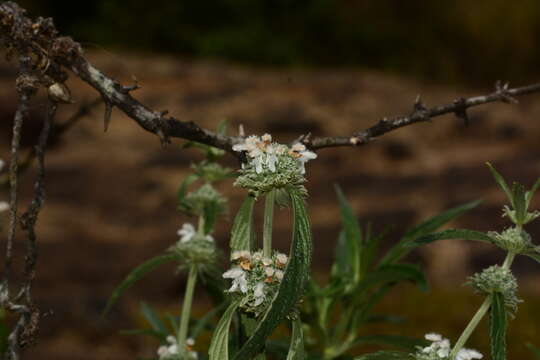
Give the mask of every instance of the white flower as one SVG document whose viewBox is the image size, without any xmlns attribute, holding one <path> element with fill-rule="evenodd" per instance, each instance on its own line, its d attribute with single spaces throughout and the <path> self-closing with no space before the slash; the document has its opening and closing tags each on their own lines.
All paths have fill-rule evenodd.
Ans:
<svg viewBox="0 0 540 360">
<path fill-rule="evenodd" d="M 272 265 L 273 263 L 272 259 L 267 257 L 263 257 L 265 258 L 262 258 L 262 261 L 263 265 L 268 266 Z"/>
<path fill-rule="evenodd" d="M 482 359 L 483 355 L 479 352 L 473 349 L 466 349 L 464 348 L 460 350 L 456 356 L 456 360 L 465 360 Z"/>
<path fill-rule="evenodd" d="M 188 338 L 186 341 L 186 345 L 189 346 L 194 346 L 195 344 L 195 342 L 193 338 Z"/>
<path fill-rule="evenodd" d="M 231 255 L 231 260 L 235 261 L 241 259 L 251 260 L 251 254 L 250 252 L 245 250 L 240 250 L 242 251 L 234 251 Z"/>
<path fill-rule="evenodd" d="M 287 264 L 288 259 L 287 255 L 281 253 L 276 256 L 276 259 L 279 265 L 283 265 L 283 266 Z"/>
<path fill-rule="evenodd" d="M 425 339 L 429 341 L 435 342 L 440 341 L 442 340 L 442 336 L 440 334 L 434 333 L 429 333 L 425 335 Z"/>
<path fill-rule="evenodd" d="M 276 278 L 279 282 L 280 281 L 282 280 L 284 276 L 284 272 L 280 270 L 276 270 L 275 273 Z"/>
<path fill-rule="evenodd" d="M 263 303 L 265 298 L 264 287 L 265 287 L 264 283 L 260 282 L 258 282 L 255 287 L 254 291 L 254 295 L 255 299 L 254 306 L 258 306 Z"/>
<path fill-rule="evenodd" d="M 10 207 L 8 203 L 4 201 L 0 201 L 0 212 L 2 212 L 7 211 Z"/>
<path fill-rule="evenodd" d="M 271 267 L 267 267 L 266 266 L 265 271 L 266 276 L 270 277 L 274 275 L 275 271 L 275 269 Z"/>
<path fill-rule="evenodd" d="M 252 258 L 254 262 L 260 262 L 262 259 L 262 252 L 258 251 L 254 253 Z"/>
<path fill-rule="evenodd" d="M 304 144 L 299 143 L 295 143 L 291 148 L 291 155 L 292 155 L 297 158 L 300 168 L 300 172 L 301 174 L 305 174 L 305 163 L 309 161 L 317 158 L 317 154 L 311 151 L 307 150 Z"/>
<path fill-rule="evenodd" d="M 181 243 L 185 243 L 191 240 L 197 234 L 193 225 L 189 223 L 184 223 L 182 227 L 182 228 L 177 231 L 177 235 L 180 236 L 180 241 Z"/>
<path fill-rule="evenodd" d="M 233 279 L 231 288 L 227 292 L 236 292 L 239 290 L 243 293 L 247 293 L 248 289 L 247 285 L 247 281 L 245 272 L 239 267 L 235 267 L 222 274 L 223 278 L 228 278 Z"/>
</svg>

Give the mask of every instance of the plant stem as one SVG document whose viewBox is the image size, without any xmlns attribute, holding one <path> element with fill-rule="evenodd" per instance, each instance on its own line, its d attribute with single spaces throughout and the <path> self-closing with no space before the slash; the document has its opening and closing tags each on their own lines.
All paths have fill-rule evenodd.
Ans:
<svg viewBox="0 0 540 360">
<path fill-rule="evenodd" d="M 198 227 L 197 231 L 198 235 L 203 236 L 205 235 L 205 221 L 204 216 L 201 215 L 198 220 Z"/>
<path fill-rule="evenodd" d="M 270 190 L 272 191 L 268 192 L 265 198 L 265 210 L 264 214 L 263 235 L 263 256 L 267 257 L 271 257 L 272 245 L 272 236 L 273 218 L 275 198 L 275 190 Z"/>
<path fill-rule="evenodd" d="M 177 340 L 180 352 L 184 351 L 186 347 L 186 342 L 189 322 L 194 291 L 195 286 L 197 278 L 197 265 L 191 265 L 189 271 L 185 292 L 180 321 L 180 325 L 177 336 Z"/>
<path fill-rule="evenodd" d="M 457 354 L 464 346 L 475 329 L 486 314 L 489 309 L 491 305 L 491 296 L 488 295 L 461 335 L 455 344 L 450 354 L 449 359 L 454 360 Z M 509 269 L 516 254 L 509 252 L 506 257 L 502 266 L 504 269 Z"/>
</svg>

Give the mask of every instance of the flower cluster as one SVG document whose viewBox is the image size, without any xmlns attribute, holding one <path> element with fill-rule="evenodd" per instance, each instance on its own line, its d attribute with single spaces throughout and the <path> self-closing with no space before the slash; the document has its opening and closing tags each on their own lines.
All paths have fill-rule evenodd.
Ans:
<svg viewBox="0 0 540 360">
<path fill-rule="evenodd" d="M 198 233 L 193 225 L 189 223 L 185 223 L 177 232 L 179 239 L 175 245 L 169 250 L 178 254 L 180 258 L 184 261 L 186 265 L 195 264 L 201 265 L 210 264 L 215 261 L 217 256 L 216 252 L 216 248 L 213 237 L 209 234 L 204 235 Z"/>
<path fill-rule="evenodd" d="M 425 334 L 425 339 L 432 342 L 428 347 L 418 347 L 416 353 L 411 355 L 417 360 L 450 360 L 449 357 L 451 351 L 450 342 L 448 339 L 444 338 L 439 334 L 433 333 Z M 461 348 L 454 359 L 457 360 L 465 360 L 482 359 L 483 355 L 478 351 L 471 349 Z"/>
<path fill-rule="evenodd" d="M 244 312 L 257 317 L 263 314 L 275 294 L 284 275 L 284 270 L 288 260 L 287 255 L 275 251 L 271 257 L 264 257 L 262 251 L 251 253 L 248 251 L 237 251 L 232 253 L 231 259 L 233 266 L 223 274 L 223 278 L 232 279 L 232 284 L 228 291 L 241 299 L 240 307 Z"/>
<path fill-rule="evenodd" d="M 184 351 L 180 351 L 177 340 L 174 336 L 168 336 L 166 340 L 167 340 L 168 345 L 163 345 L 158 348 L 157 353 L 159 357 L 159 360 L 198 360 L 198 353 L 192 350 L 195 343 L 191 337 L 186 340 L 186 345 Z"/>
<path fill-rule="evenodd" d="M 5 201 L 0 201 L 0 213 L 8 210 L 9 208 L 9 204 Z M 2 171 L 5 165 L 5 163 L 1 158 L 0 160 L 0 171 Z"/>
<path fill-rule="evenodd" d="M 201 216 L 205 214 L 205 210 L 211 208 L 216 212 L 216 215 L 226 212 L 226 205 L 227 201 L 211 184 L 207 183 L 197 189 L 187 194 L 179 204 L 180 210 L 184 211 L 189 214 Z"/>
<path fill-rule="evenodd" d="M 494 265 L 485 269 L 481 272 L 470 277 L 468 283 L 472 286 L 475 291 L 488 295 L 497 292 L 502 293 L 505 304 L 511 311 L 515 312 L 517 309 L 517 305 L 521 302 L 516 295 L 518 286 L 516 279 L 509 269 L 507 269 L 498 265 Z"/>
<path fill-rule="evenodd" d="M 513 223 L 518 224 L 524 225 L 534 220 L 539 217 L 540 217 L 540 211 L 534 211 L 530 212 L 526 211 L 521 215 L 515 210 L 510 209 L 508 206 L 504 206 L 503 209 L 503 217 L 508 217 Z M 517 217 L 520 216 L 520 218 Z"/>
<path fill-rule="evenodd" d="M 517 254 L 534 251 L 538 252 L 538 247 L 533 244 L 530 235 L 525 231 L 517 227 L 513 227 L 505 230 L 501 233 L 495 232 L 488 232 L 488 236 L 492 238 L 494 243 L 498 246 L 512 253 Z"/>
<path fill-rule="evenodd" d="M 296 186 L 301 186 L 305 181 L 305 163 L 317 157 L 315 153 L 306 149 L 305 145 L 297 143 L 289 147 L 285 145 L 272 142 L 272 136 L 266 133 L 262 137 L 254 136 L 247 137 L 244 142 L 233 146 L 233 150 L 245 153 L 247 157 L 247 162 L 242 165 L 241 175 L 234 184 L 248 189 L 256 196 L 258 196 L 273 189 L 281 188 L 289 185 Z"/>
</svg>

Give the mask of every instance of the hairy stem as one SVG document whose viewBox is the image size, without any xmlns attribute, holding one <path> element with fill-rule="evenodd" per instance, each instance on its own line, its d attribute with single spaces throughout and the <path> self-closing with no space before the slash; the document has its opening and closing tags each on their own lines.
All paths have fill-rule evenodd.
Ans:
<svg viewBox="0 0 540 360">
<path fill-rule="evenodd" d="M 489 309 L 491 305 L 491 296 L 487 296 L 484 301 L 463 332 L 455 344 L 450 354 L 449 359 L 453 360 L 456 356 L 459 351 L 464 347 L 469 338 L 485 315 Z M 502 266 L 504 269 L 509 269 L 516 254 L 509 252 L 506 257 Z"/>
<path fill-rule="evenodd" d="M 180 352 L 181 353 L 185 350 L 190 316 L 192 303 L 197 277 L 197 265 L 191 265 L 188 276 L 182 309 L 180 321 L 180 325 L 179 330 L 177 336 L 177 340 Z"/>
<path fill-rule="evenodd" d="M 275 199 L 275 190 L 270 190 L 272 191 L 268 192 L 265 198 L 264 225 L 263 223 L 263 256 L 267 257 L 271 257 L 272 247 L 272 238 L 273 218 Z"/>
</svg>

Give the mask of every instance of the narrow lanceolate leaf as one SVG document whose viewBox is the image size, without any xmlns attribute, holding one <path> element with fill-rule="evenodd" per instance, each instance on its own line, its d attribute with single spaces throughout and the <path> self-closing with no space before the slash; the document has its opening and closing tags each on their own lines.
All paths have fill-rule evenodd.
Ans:
<svg viewBox="0 0 540 360">
<path fill-rule="evenodd" d="M 496 292 L 491 295 L 492 300 L 490 322 L 490 336 L 491 346 L 492 360 L 506 360 L 506 340 L 507 318 L 506 307 L 502 293 Z"/>
<path fill-rule="evenodd" d="M 540 349 L 533 345 L 534 344 L 528 343 L 526 344 L 529 350 L 534 354 L 535 358 L 535 359 L 540 360 Z"/>
<path fill-rule="evenodd" d="M 408 231 L 404 236 L 386 255 L 381 261 L 381 264 L 388 264 L 397 261 L 404 256 L 410 251 L 408 245 L 415 240 L 436 230 L 440 227 L 475 207 L 481 202 L 475 201 L 448 210 L 427 220 Z"/>
<path fill-rule="evenodd" d="M 428 289 L 427 281 L 423 272 L 418 265 L 404 264 L 392 264 L 381 266 L 368 274 L 365 277 L 354 290 L 355 293 L 360 294 L 372 287 L 405 281 L 411 281 L 418 285 L 424 291 Z"/>
<path fill-rule="evenodd" d="M 538 253 L 529 253 L 525 255 L 531 258 L 539 263 L 540 263 L 540 254 Z"/>
<path fill-rule="evenodd" d="M 527 208 L 528 208 L 531 200 L 535 193 L 538 189 L 540 186 L 540 178 L 538 178 L 532 188 L 528 191 L 527 191 L 525 195 L 526 199 Z"/>
<path fill-rule="evenodd" d="M 140 306 L 140 310 L 143 315 L 155 331 L 159 332 L 163 334 L 167 334 L 168 330 L 165 325 L 160 318 L 149 305 L 141 301 Z"/>
<path fill-rule="evenodd" d="M 352 209 L 346 199 L 342 191 L 338 185 L 335 185 L 335 191 L 336 191 L 340 207 L 342 224 L 345 237 L 345 243 L 347 255 L 348 267 L 350 270 L 347 275 L 352 277 L 353 283 L 357 283 L 361 276 L 361 271 L 362 247 L 363 247 L 361 235 L 361 230 L 357 219 Z"/>
<path fill-rule="evenodd" d="M 232 319 L 239 305 L 239 301 L 231 303 L 221 318 L 214 331 L 209 349 L 209 360 L 229 360 L 229 331 Z"/>
<path fill-rule="evenodd" d="M 486 164 L 489 168 L 495 180 L 507 196 L 511 204 L 513 204 L 513 198 L 512 193 L 509 187 L 504 179 L 491 164 L 491 163 L 487 162 Z"/>
<path fill-rule="evenodd" d="M 493 243 L 493 239 L 484 233 L 472 230 L 464 229 L 450 229 L 439 232 L 432 233 L 421 237 L 404 245 L 405 254 L 417 247 L 431 243 L 438 240 L 461 239 L 466 240 L 479 241 L 489 243 Z"/>
<path fill-rule="evenodd" d="M 123 293 L 136 282 L 140 279 L 145 275 L 164 263 L 170 262 L 178 259 L 178 255 L 174 254 L 165 254 L 150 259 L 146 261 L 131 271 L 125 279 L 116 287 L 108 301 L 106 306 L 101 316 L 105 316 L 112 307 Z"/>
<path fill-rule="evenodd" d="M 306 357 L 304 346 L 304 340 L 301 320 L 298 318 L 293 321 L 293 327 L 292 332 L 291 341 L 288 354 L 286 360 L 304 360 Z"/>
<path fill-rule="evenodd" d="M 251 196 L 248 196 L 239 210 L 235 218 L 231 233 L 230 247 L 232 252 L 242 250 L 251 250 L 251 241 L 253 230 L 253 213 L 255 198 Z"/>
<path fill-rule="evenodd" d="M 311 259 L 311 233 L 309 221 L 303 199 L 299 193 L 294 190 L 290 190 L 291 201 L 293 210 L 293 238 L 290 250 L 289 261 L 285 270 L 284 276 L 279 288 L 269 308 L 262 318 L 252 335 L 246 342 L 235 356 L 233 360 L 243 360 L 252 359 L 264 346 L 266 340 L 274 330 L 296 304 L 303 293 L 305 284 L 310 272 L 309 268 Z"/>
<path fill-rule="evenodd" d="M 396 351 L 381 351 L 373 353 L 364 355 L 357 357 L 354 358 L 354 360 L 411 360 L 411 358 L 409 354 L 404 352 Z"/>
</svg>

